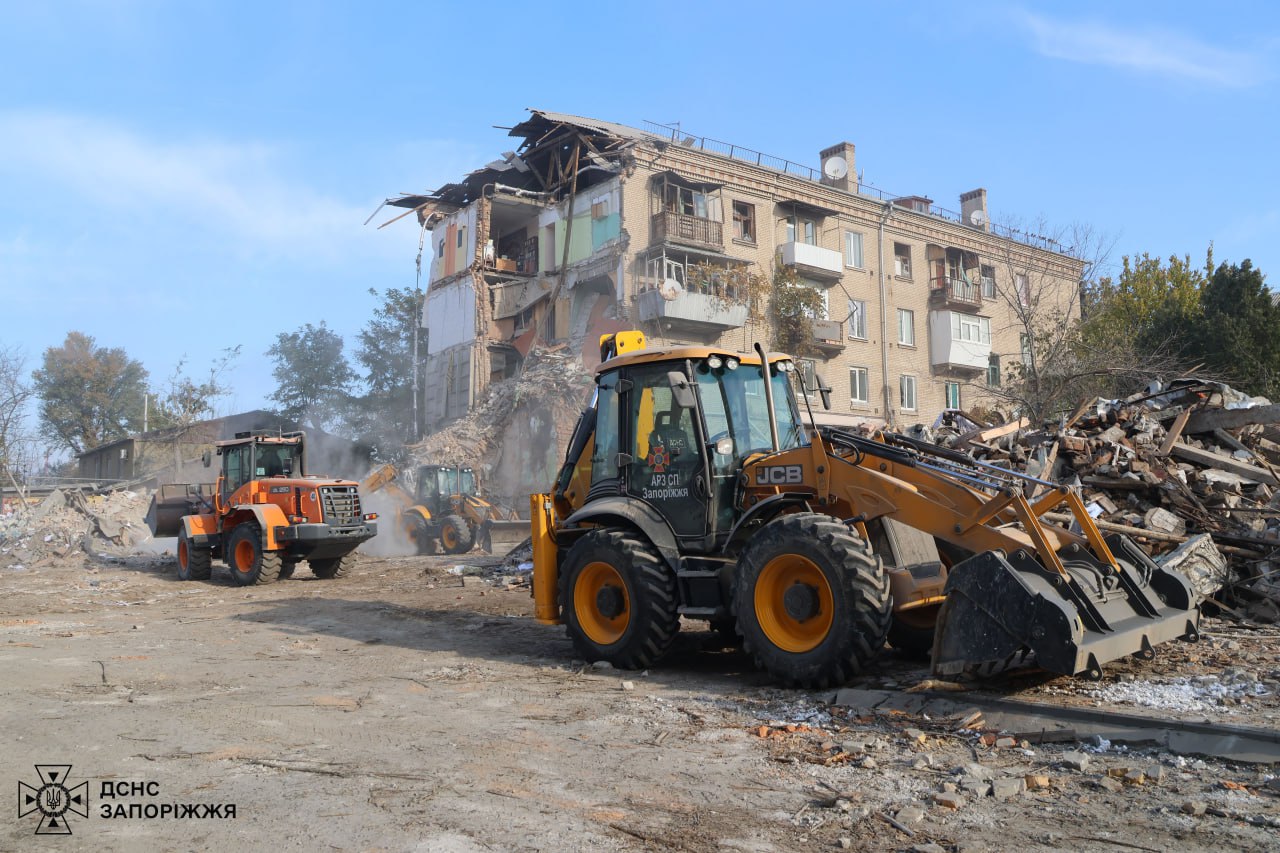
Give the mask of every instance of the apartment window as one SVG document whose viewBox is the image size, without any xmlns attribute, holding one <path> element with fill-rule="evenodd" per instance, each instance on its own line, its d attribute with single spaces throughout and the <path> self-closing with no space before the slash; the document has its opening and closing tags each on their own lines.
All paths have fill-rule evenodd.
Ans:
<svg viewBox="0 0 1280 853">
<path fill-rule="evenodd" d="M 736 239 L 754 243 L 756 240 L 755 209 L 754 205 L 739 201 L 733 201 L 733 218 L 735 230 L 734 232 Z"/>
<path fill-rule="evenodd" d="M 916 411 L 916 377 L 903 374 L 900 378 L 900 408 L 905 411 Z"/>
<path fill-rule="evenodd" d="M 1031 340 L 1029 334 L 1023 333 L 1020 336 L 1020 345 L 1021 359 L 1022 363 L 1025 367 L 1030 368 L 1032 364 L 1032 355 Z"/>
<path fill-rule="evenodd" d="M 961 408 L 961 388 L 960 383 L 947 381 L 945 385 L 946 408 L 953 409 L 957 409 Z"/>
<path fill-rule="evenodd" d="M 981 268 L 981 277 L 982 297 L 989 299 L 993 299 L 997 296 L 995 280 L 995 270 L 993 266 L 983 265 Z"/>
<path fill-rule="evenodd" d="M 848 300 L 848 333 L 851 338 L 867 339 L 866 302 L 861 300 Z"/>
<path fill-rule="evenodd" d="M 846 267 L 862 269 L 864 267 L 863 250 L 863 234 L 856 232 L 845 231 L 844 236 L 844 263 Z"/>
<path fill-rule="evenodd" d="M 915 346 L 914 321 L 914 311 L 906 309 L 898 309 L 898 342 L 903 345 L 910 346 Z"/>
<path fill-rule="evenodd" d="M 1015 289 L 1019 303 L 1023 307 L 1029 307 L 1031 303 L 1031 296 L 1028 278 L 1025 274 L 1015 274 Z"/>
<path fill-rule="evenodd" d="M 534 310 L 534 306 L 532 304 L 515 316 L 514 327 L 515 332 L 521 332 L 526 330 L 532 325 Z"/>
<path fill-rule="evenodd" d="M 850 396 L 852 401 L 856 403 L 867 403 L 869 399 L 868 390 L 868 369 L 864 367 L 854 367 L 850 369 Z"/>
<path fill-rule="evenodd" d="M 989 318 L 966 314 L 959 312 L 952 312 L 951 316 L 952 334 L 952 340 L 989 345 L 991 343 Z"/>
<path fill-rule="evenodd" d="M 994 388 L 999 387 L 1001 383 L 1000 370 L 1000 356 L 992 353 L 989 357 L 987 371 L 987 386 Z"/>
<path fill-rule="evenodd" d="M 462 248 L 464 244 L 466 228 L 464 226 L 457 229 L 457 242 L 456 244 L 457 248 Z"/>
<path fill-rule="evenodd" d="M 799 359 L 800 372 L 803 382 L 806 395 L 812 395 L 816 390 L 817 386 L 816 363 L 813 359 Z"/>
<path fill-rule="evenodd" d="M 907 278 L 911 277 L 911 254 L 909 245 L 895 242 L 894 245 L 894 272 L 896 276 Z"/>
<path fill-rule="evenodd" d="M 712 218 L 711 213 L 713 209 L 712 200 L 707 194 L 685 187 L 670 184 L 666 186 L 666 211 L 705 219 Z"/>
<path fill-rule="evenodd" d="M 817 245 L 817 234 L 816 223 L 811 220 L 803 220 L 803 226 L 804 242 L 809 245 Z"/>
</svg>

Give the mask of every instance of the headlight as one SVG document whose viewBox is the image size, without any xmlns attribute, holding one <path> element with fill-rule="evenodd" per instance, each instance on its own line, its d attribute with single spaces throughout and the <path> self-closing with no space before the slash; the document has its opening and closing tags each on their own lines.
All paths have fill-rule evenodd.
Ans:
<svg viewBox="0 0 1280 853">
<path fill-rule="evenodd" d="M 726 366 L 730 371 L 735 370 L 739 367 L 739 360 L 734 357 L 729 357 L 726 361 Z"/>
<path fill-rule="evenodd" d="M 724 363 L 722 358 L 718 355 L 712 354 L 714 355 L 709 356 L 707 360 L 708 365 L 713 369 L 718 369 L 723 366 Z"/>
</svg>

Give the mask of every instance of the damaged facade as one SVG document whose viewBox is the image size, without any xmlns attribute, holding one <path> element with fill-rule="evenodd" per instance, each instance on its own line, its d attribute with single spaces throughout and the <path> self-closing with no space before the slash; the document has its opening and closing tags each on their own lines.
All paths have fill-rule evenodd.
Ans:
<svg viewBox="0 0 1280 853">
<path fill-rule="evenodd" d="M 596 366 L 600 334 L 638 327 L 657 344 L 704 343 L 747 352 L 756 340 L 780 350 L 767 307 L 779 263 L 822 296 L 801 365 L 833 386 L 833 411 L 905 424 L 931 420 L 943 408 L 982 407 L 985 391 L 1023 352 L 1015 300 L 1046 299 L 1065 305 L 1074 300 L 1083 265 L 1050 242 L 1003 237 L 990 226 L 985 189 L 962 194 L 959 214 L 944 212 L 923 196 L 889 198 L 857 183 L 853 144 L 842 143 L 822 151 L 818 170 L 708 139 L 688 137 L 656 124 L 647 130 L 536 109 L 509 134 L 522 140 L 517 150 L 430 194 L 402 196 L 389 202 L 416 212 L 432 259 L 422 321 L 427 330 L 422 412 L 427 433 L 469 413 L 489 384 L 518 374 L 535 341 L 570 343 L 588 370 Z"/>
</svg>

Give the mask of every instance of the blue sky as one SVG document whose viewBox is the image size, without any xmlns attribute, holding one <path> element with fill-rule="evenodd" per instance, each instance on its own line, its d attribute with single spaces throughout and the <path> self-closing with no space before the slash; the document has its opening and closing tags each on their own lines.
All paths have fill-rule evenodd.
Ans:
<svg viewBox="0 0 1280 853">
<path fill-rule="evenodd" d="M 1268 2 L 876 3 L 516 3 L 136 2 L 0 0 L 0 343 L 24 349 L 30 366 L 74 329 L 143 361 L 159 387 L 181 359 L 199 377 L 226 347 L 242 346 L 220 413 L 262 406 L 274 387 L 266 352 L 277 334 L 324 321 L 348 340 L 348 351 L 377 304 L 367 290 L 413 286 L 418 231 L 409 219 L 378 231 L 388 212 L 362 224 L 384 197 L 436 188 L 513 147 L 504 130 L 536 107 L 630 123 L 680 121 L 682 129 L 816 166 L 818 150 L 844 139 L 855 143 L 863 180 L 895 194 L 923 194 L 954 210 L 959 192 L 985 186 L 996 223 L 1087 224 L 1114 240 L 1113 263 L 1126 253 L 1189 254 L 1198 262 L 1212 240 L 1217 261 L 1253 260 L 1275 287 L 1280 281 L 1280 8 Z"/>
</svg>

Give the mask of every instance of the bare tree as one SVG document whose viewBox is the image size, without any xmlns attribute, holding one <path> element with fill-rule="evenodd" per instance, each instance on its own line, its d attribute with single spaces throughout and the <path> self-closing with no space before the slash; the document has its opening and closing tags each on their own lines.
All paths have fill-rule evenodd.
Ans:
<svg viewBox="0 0 1280 853">
<path fill-rule="evenodd" d="M 23 450 L 32 440 L 25 430 L 26 407 L 34 394 L 33 387 L 25 382 L 25 356 L 15 347 L 0 348 L 0 473 L 17 494 L 22 505 L 23 490 L 19 482 L 17 474 L 22 464 Z"/>
<path fill-rule="evenodd" d="M 194 426 L 214 412 L 214 402 L 229 393 L 230 389 L 222 382 L 222 377 L 240 353 L 240 345 L 225 350 L 211 365 L 206 380 L 198 383 L 185 374 L 185 356 L 177 363 L 164 388 L 157 396 L 155 426 L 168 431 L 167 442 L 171 445 L 175 475 L 182 467 L 181 450 Z"/>
<path fill-rule="evenodd" d="M 1106 347 L 1086 344 L 1081 334 L 1083 295 L 1090 289 L 1106 265 L 1116 240 L 1084 224 L 1053 230 L 1043 220 L 992 229 L 1008 238 L 993 257 L 995 299 L 1008 309 L 1004 340 L 1019 340 L 1018 352 L 998 354 L 1007 366 L 999 386 L 983 388 L 985 393 L 1038 423 L 1074 408 L 1084 399 L 1144 381 L 1160 371 L 1160 366 L 1121 341 Z"/>
</svg>

